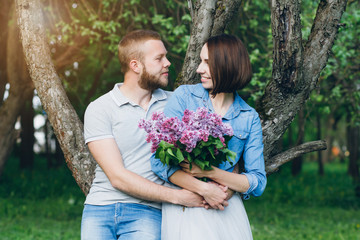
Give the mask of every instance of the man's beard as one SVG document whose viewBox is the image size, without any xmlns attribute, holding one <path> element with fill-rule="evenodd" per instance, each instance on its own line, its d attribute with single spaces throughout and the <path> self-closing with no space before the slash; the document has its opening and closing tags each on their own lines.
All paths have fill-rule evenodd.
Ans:
<svg viewBox="0 0 360 240">
<path fill-rule="evenodd" d="M 167 80 L 166 82 L 162 82 L 158 77 L 147 72 L 146 68 L 144 67 L 143 73 L 141 74 L 139 84 L 140 87 L 147 90 L 152 91 L 162 87 L 166 87 L 167 85 Z"/>
</svg>

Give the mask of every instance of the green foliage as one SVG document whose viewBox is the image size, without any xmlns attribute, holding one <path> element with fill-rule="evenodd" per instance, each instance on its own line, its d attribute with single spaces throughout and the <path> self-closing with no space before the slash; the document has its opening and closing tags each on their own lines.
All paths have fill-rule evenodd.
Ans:
<svg viewBox="0 0 360 240">
<path fill-rule="evenodd" d="M 320 77 L 320 87 L 318 91 L 312 94 L 309 106 L 313 111 L 319 111 L 325 115 L 334 114 L 350 119 L 349 124 L 356 126 L 360 126 L 360 56 L 359 40 L 360 30 L 360 4 L 356 0 L 348 4 L 346 13 L 344 12 L 341 22 L 344 25 L 340 28 L 327 64 Z"/>
<path fill-rule="evenodd" d="M 186 51 L 189 39 L 191 18 L 188 12 L 186 2 L 174 1 L 123 1 L 107 0 L 101 1 L 97 0 L 83 1 L 76 3 L 57 0 L 51 2 L 44 0 L 46 18 L 48 19 L 49 39 L 54 59 L 61 58 L 63 54 L 71 48 L 74 53 L 67 57 L 69 64 L 59 70 L 59 74 L 64 84 L 65 89 L 73 105 L 81 117 L 88 103 L 111 89 L 115 83 L 124 81 L 117 58 L 117 46 L 120 40 L 127 32 L 138 29 L 151 29 L 157 31 L 162 36 L 169 53 L 169 59 L 172 63 L 170 70 L 170 80 L 169 89 L 171 89 L 182 64 Z"/>
<path fill-rule="evenodd" d="M 239 93 L 250 105 L 254 106 L 256 101 L 264 94 L 264 90 L 267 83 L 271 78 L 272 74 L 272 43 L 270 3 L 261 1 L 244 1 L 239 10 L 239 15 L 229 25 L 228 32 L 237 35 L 244 43 L 248 50 L 253 72 L 253 76 L 249 85 Z"/>
</svg>

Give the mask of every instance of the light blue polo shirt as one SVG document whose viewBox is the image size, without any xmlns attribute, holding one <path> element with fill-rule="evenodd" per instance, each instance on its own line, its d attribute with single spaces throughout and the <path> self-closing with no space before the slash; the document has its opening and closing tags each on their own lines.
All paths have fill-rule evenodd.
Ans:
<svg viewBox="0 0 360 240">
<path fill-rule="evenodd" d="M 162 111 L 171 93 L 160 89 L 154 91 L 147 111 L 132 102 L 122 94 L 119 88 L 123 84 L 115 84 L 114 88 L 109 92 L 90 103 L 86 110 L 84 118 L 84 128 L 85 142 L 88 143 L 92 141 L 110 138 L 114 138 L 118 146 L 122 156 L 125 168 L 149 180 L 158 184 L 163 184 L 163 182 L 151 169 L 150 158 L 152 154 L 150 151 L 151 144 L 146 142 L 146 132 L 138 127 L 139 119 L 150 119 L 153 112 Z M 143 204 L 158 208 L 161 208 L 161 204 L 156 202 L 151 202 L 133 197 L 114 188 L 105 174 L 97 163 L 95 174 L 95 178 L 93 182 L 89 193 L 86 198 L 85 204 L 100 205 L 112 204 L 118 202 Z"/>
</svg>

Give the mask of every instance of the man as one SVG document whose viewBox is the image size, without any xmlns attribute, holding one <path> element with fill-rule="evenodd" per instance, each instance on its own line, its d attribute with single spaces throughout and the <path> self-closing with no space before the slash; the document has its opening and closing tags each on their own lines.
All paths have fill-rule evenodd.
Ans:
<svg viewBox="0 0 360 240">
<path fill-rule="evenodd" d="M 150 145 L 145 142 L 146 132 L 138 128 L 139 119 L 149 118 L 153 112 L 162 110 L 170 93 L 158 88 L 167 86 L 168 80 L 168 70 L 170 63 L 166 57 L 167 51 L 158 33 L 145 30 L 139 30 L 127 34 L 119 44 L 119 58 L 124 77 L 124 84 L 116 84 L 113 89 L 90 104 L 85 112 L 84 125 L 85 139 L 90 151 L 97 162 L 96 175 L 85 203 L 82 220 L 81 239 L 140 239 L 145 240 L 160 239 L 161 217 L 161 202 L 167 202 L 192 207 L 204 207 L 203 200 L 199 195 L 186 190 L 178 190 L 162 186 L 162 181 L 151 171 L 150 160 L 151 155 Z"/>
</svg>

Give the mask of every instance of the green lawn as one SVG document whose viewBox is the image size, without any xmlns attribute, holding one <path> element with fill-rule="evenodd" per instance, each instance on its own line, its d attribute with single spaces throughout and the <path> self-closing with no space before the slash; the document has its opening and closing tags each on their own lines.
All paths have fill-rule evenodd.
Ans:
<svg viewBox="0 0 360 240">
<path fill-rule="evenodd" d="M 321 177 L 317 175 L 316 163 L 305 163 L 302 174 L 295 178 L 291 176 L 289 166 L 284 166 L 281 171 L 272 175 L 268 179 L 268 185 L 263 196 L 244 201 L 252 227 L 254 239 L 258 240 L 263 239 L 328 239 L 345 240 L 360 239 L 360 201 L 354 195 L 351 179 L 346 173 L 346 164 L 334 163 L 325 165 L 325 176 Z M 44 161 L 37 159 L 36 169 L 32 171 L 17 171 L 17 159 L 11 158 L 7 164 L 4 172 L 0 179 L 0 239 L 34 239 L 38 240 L 61 239 L 80 239 L 80 225 L 84 196 L 74 181 L 69 171 L 64 167 L 57 169 L 46 169 Z"/>
<path fill-rule="evenodd" d="M 289 166 L 284 166 L 281 171 L 268 177 L 268 185 L 263 195 L 259 198 L 245 201 L 245 204 L 253 231 L 254 239 L 275 239 L 279 240 L 296 239 L 314 239 L 339 240 L 343 239 L 350 240 L 360 239 L 360 200 L 355 197 L 352 184 L 351 179 L 346 173 L 346 164 L 334 163 L 325 165 L 325 175 L 321 177 L 317 173 L 317 166 L 313 163 L 306 163 L 304 167 L 302 174 L 296 177 L 291 176 Z"/>
</svg>

